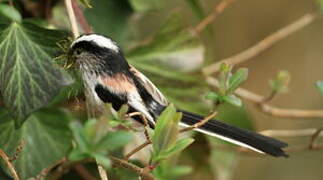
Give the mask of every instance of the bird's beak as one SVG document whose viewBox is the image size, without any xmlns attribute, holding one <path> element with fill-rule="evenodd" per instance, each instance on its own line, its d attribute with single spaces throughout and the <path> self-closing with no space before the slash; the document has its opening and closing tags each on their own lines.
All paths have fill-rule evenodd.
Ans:
<svg viewBox="0 0 323 180">
<path fill-rule="evenodd" d="M 75 56 L 74 56 L 72 51 L 70 50 L 69 49 L 67 56 L 67 60 L 64 65 L 64 68 L 68 69 L 74 66 L 75 66 L 76 59 Z"/>
</svg>

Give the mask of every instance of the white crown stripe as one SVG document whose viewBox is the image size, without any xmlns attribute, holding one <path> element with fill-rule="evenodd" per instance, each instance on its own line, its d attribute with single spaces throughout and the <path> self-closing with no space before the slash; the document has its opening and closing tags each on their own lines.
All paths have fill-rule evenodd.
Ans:
<svg viewBox="0 0 323 180">
<path fill-rule="evenodd" d="M 99 46 L 102 47 L 114 50 L 116 52 L 120 51 L 119 50 L 119 47 L 117 46 L 115 42 L 114 42 L 110 39 L 100 35 L 95 34 L 91 34 L 89 35 L 84 35 L 75 40 L 71 45 L 71 49 L 76 43 L 83 41 L 93 42 Z"/>
</svg>

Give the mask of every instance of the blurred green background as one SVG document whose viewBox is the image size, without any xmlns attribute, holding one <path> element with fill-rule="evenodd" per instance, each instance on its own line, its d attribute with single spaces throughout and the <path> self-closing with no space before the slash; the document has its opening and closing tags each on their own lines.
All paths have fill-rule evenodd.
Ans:
<svg viewBox="0 0 323 180">
<path fill-rule="evenodd" d="M 146 74 L 167 97 L 178 106 L 184 109 L 206 115 L 213 106 L 212 102 L 205 100 L 205 95 L 212 90 L 205 82 L 201 74 L 201 68 L 207 65 L 236 54 L 245 50 L 271 34 L 293 22 L 307 13 L 317 11 L 318 7 L 315 0 L 237 0 L 227 8 L 198 36 L 192 36 L 189 30 L 193 28 L 207 16 L 221 1 L 216 0 L 91 0 L 92 9 L 82 8 L 88 22 L 93 28 L 94 32 L 109 36 L 116 40 L 122 47 L 130 63 Z M 313 23 L 283 39 L 259 55 L 235 67 L 247 67 L 249 71 L 249 77 L 242 87 L 265 96 L 270 94 L 269 80 L 274 78 L 278 71 L 285 70 L 291 74 L 291 80 L 288 93 L 280 94 L 271 101 L 272 105 L 283 108 L 316 109 L 323 108 L 322 97 L 314 86 L 315 82 L 323 79 L 323 16 L 321 15 Z M 274 179 L 283 180 L 318 180 L 323 179 L 323 173 L 321 165 L 323 161 L 323 151 L 313 151 L 307 150 L 289 153 L 289 158 L 275 158 L 267 156 L 256 156 L 236 153 L 215 148 L 228 144 L 195 132 L 194 136 L 196 140 L 189 148 L 184 151 L 178 159 L 179 165 L 186 165 L 192 168 L 191 173 L 180 179 L 197 180 L 270 180 Z M 227 104 L 220 107 L 217 118 L 228 123 L 244 128 L 260 131 L 268 129 L 294 129 L 317 128 L 323 127 L 323 119 L 298 119 L 273 117 L 263 113 L 250 102 L 244 101 L 244 106 L 240 109 Z M 63 2 L 58 0 L 52 0 L 53 10 L 51 16 L 47 17 L 48 22 L 44 23 L 38 19 L 33 21 L 44 26 L 69 30 L 69 23 Z M 305 146 L 309 143 L 310 137 L 283 138 L 291 147 Z M 42 13 L 37 11 L 27 13 L 22 17 L 40 17 Z M 31 9 L 40 2 L 35 1 L 23 1 Z M 70 179 L 75 175 L 75 171 L 66 175 L 63 179 Z M 322 140 L 318 139 L 318 144 L 323 144 Z"/>
</svg>

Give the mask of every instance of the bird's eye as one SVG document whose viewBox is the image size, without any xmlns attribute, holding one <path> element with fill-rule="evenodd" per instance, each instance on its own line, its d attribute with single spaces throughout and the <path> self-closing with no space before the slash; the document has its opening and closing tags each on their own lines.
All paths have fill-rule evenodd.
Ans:
<svg viewBox="0 0 323 180">
<path fill-rule="evenodd" d="M 81 49 L 76 49 L 75 52 L 76 55 L 80 55 L 81 53 Z"/>
</svg>

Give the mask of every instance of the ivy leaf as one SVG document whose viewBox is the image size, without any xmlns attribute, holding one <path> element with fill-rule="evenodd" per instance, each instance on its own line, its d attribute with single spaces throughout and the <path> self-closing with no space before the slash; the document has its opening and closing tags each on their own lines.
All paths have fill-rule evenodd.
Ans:
<svg viewBox="0 0 323 180">
<path fill-rule="evenodd" d="M 0 3 L 0 15 L 2 15 L 13 21 L 20 22 L 21 22 L 22 18 L 18 10 L 13 7 L 9 5 Z"/>
<path fill-rule="evenodd" d="M 48 30 L 26 22 L 20 23 L 14 22 L 8 25 L 0 25 L 0 32 L 0 89 L 5 105 L 10 111 L 15 120 L 16 127 L 20 127 L 22 124 L 31 113 L 49 104 L 52 99 L 57 95 L 62 87 L 70 84 L 71 80 L 53 63 L 53 57 L 58 50 L 56 43 L 66 35 L 66 34 L 60 31 Z"/>
<path fill-rule="evenodd" d="M 62 111 L 56 110 L 49 111 L 49 110 L 38 112 L 30 116 L 22 128 L 17 130 L 14 126 L 14 122 L 8 113 L 3 108 L 0 112 L 0 147 L 11 157 L 12 157 L 21 141 L 24 145 L 21 152 L 18 154 L 18 158 L 13 163 L 21 179 L 26 179 L 37 176 L 41 171 L 56 163 L 59 160 L 66 156 L 71 147 L 71 143 L 72 137 L 68 127 L 70 117 Z"/>
</svg>

